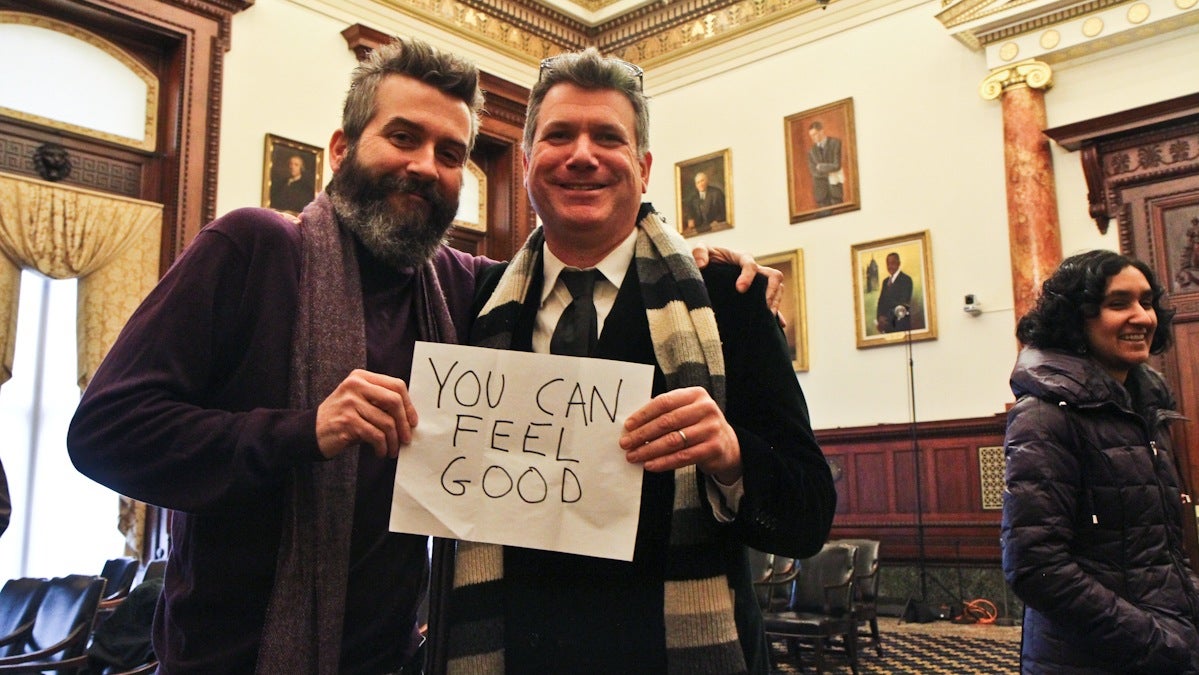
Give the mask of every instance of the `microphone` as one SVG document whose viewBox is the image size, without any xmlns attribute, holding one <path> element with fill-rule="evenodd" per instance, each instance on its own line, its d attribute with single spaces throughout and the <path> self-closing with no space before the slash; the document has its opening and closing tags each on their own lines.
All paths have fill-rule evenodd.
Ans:
<svg viewBox="0 0 1199 675">
<path fill-rule="evenodd" d="M 892 311 L 893 316 L 895 321 L 900 321 L 910 316 L 910 310 L 907 305 L 899 304 Z"/>
</svg>

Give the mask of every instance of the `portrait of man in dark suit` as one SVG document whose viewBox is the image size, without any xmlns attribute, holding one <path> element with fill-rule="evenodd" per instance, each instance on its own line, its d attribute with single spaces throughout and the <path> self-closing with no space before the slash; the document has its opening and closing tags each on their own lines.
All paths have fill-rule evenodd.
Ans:
<svg viewBox="0 0 1199 675">
<path fill-rule="evenodd" d="M 813 145 L 808 150 L 808 165 L 812 180 L 813 193 L 817 206 L 830 206 L 844 202 L 844 188 L 845 176 L 841 166 L 842 146 L 841 140 L 827 135 L 822 120 L 814 120 L 807 131 Z"/>
<path fill-rule="evenodd" d="M 791 223 L 826 217 L 860 209 L 860 187 L 858 181 L 857 152 L 852 98 L 848 98 L 790 115 L 784 118 L 786 146 L 789 215 Z"/>
<path fill-rule="evenodd" d="M 899 332 L 911 329 L 911 305 L 913 289 L 912 277 L 900 270 L 900 258 L 898 253 L 890 252 L 886 257 L 886 264 L 888 275 L 883 281 L 879 294 L 876 313 L 876 325 L 880 333 Z"/>
<path fill-rule="evenodd" d="M 694 181 L 694 190 L 689 195 L 684 205 L 686 231 L 700 233 L 711 231 L 715 226 L 726 225 L 728 221 L 727 209 L 724 192 L 721 188 L 710 184 L 708 176 L 705 172 L 701 171 L 695 174 Z"/>
<path fill-rule="evenodd" d="M 732 184 L 731 150 L 725 149 L 675 163 L 677 223 L 677 231 L 685 237 L 690 237 L 734 228 L 734 212 Z"/>
<path fill-rule="evenodd" d="M 312 171 L 306 169 L 304 158 L 300 154 L 288 151 L 279 151 L 275 153 L 285 158 L 282 171 L 272 171 L 269 207 L 277 210 L 298 213 L 310 202 L 314 199 L 316 192 L 316 180 Z"/>
</svg>

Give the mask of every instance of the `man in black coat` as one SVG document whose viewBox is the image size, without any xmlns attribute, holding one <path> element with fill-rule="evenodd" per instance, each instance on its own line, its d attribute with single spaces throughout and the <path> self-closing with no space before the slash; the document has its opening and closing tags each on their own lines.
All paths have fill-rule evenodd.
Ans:
<svg viewBox="0 0 1199 675">
<path fill-rule="evenodd" d="M 910 307 L 913 290 L 913 282 L 910 276 L 900 270 L 900 258 L 897 252 L 890 252 L 886 258 L 888 276 L 883 282 L 879 294 L 876 311 L 876 319 L 879 332 L 884 333 L 905 331 L 911 327 Z"/>
<path fill-rule="evenodd" d="M 766 673 L 767 648 L 748 568 L 746 546 L 794 557 L 812 556 L 826 540 L 836 504 L 831 474 L 813 434 L 803 393 L 794 375 L 784 336 L 757 287 L 742 295 L 733 290 L 734 269 L 724 265 L 695 270 L 678 237 L 642 199 L 652 159 L 648 150 L 648 113 L 638 67 L 588 51 L 547 59 L 531 95 L 524 145 L 529 195 L 542 223 L 503 272 L 481 279 L 480 290 L 489 294 L 470 336 L 473 345 L 556 353 L 559 320 L 584 311 L 591 314 L 590 343 L 581 354 L 655 366 L 653 398 L 628 416 L 620 442 L 593 452 L 618 452 L 644 470 L 633 559 L 629 562 L 508 546 L 460 542 L 450 611 L 450 664 L 489 672 Z M 595 274 L 591 292 L 569 291 L 566 276 Z"/>
</svg>

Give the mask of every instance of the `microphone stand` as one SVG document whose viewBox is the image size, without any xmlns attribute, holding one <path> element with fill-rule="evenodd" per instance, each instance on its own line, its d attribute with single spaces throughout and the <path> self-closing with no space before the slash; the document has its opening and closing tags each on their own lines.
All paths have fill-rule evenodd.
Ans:
<svg viewBox="0 0 1199 675">
<path fill-rule="evenodd" d="M 909 394 L 910 398 L 910 421 L 909 425 L 911 445 L 914 459 L 916 508 L 916 519 L 920 597 L 922 601 L 927 601 L 927 579 L 925 542 L 923 522 L 922 483 L 922 465 L 917 436 L 915 389 L 914 380 L 914 361 L 912 352 L 910 315 L 906 335 L 906 353 L 908 365 Z"/>
<path fill-rule="evenodd" d="M 919 581 L 919 601 L 910 596 L 900 619 L 917 623 L 926 623 L 934 620 L 935 616 L 927 604 L 927 577 L 922 495 L 922 466 L 917 436 L 915 391 L 911 320 L 908 307 L 899 304 L 894 313 L 898 320 L 908 319 L 905 342 L 908 373 L 910 408 L 909 432 L 914 465 L 916 504 L 917 561 Z"/>
</svg>

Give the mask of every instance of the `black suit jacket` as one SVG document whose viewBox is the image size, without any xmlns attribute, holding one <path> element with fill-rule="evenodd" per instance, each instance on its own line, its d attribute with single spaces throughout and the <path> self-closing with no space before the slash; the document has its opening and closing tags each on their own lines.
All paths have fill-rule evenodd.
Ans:
<svg viewBox="0 0 1199 675">
<path fill-rule="evenodd" d="M 313 182 L 304 177 L 289 183 L 286 177 L 273 180 L 271 194 L 271 208 L 299 213 L 315 198 L 315 192 Z"/>
<path fill-rule="evenodd" d="M 759 278 L 749 293 L 738 294 L 734 286 L 737 268 L 712 264 L 704 272 L 723 343 L 728 386 L 726 416 L 736 431 L 741 448 L 745 493 L 734 521 L 719 526 L 719 543 L 737 602 L 738 627 L 751 672 L 767 672 L 766 647 L 745 555 L 745 545 L 798 558 L 816 553 L 828 536 L 836 501 L 831 475 L 812 431 L 805 399 L 796 379 L 783 333 L 764 303 L 764 280 Z M 631 563 L 509 547 L 504 548 L 506 669 L 510 673 L 573 672 L 661 673 L 666 671 L 662 591 L 675 485 L 672 474 L 645 473 L 634 559 Z M 665 377 L 656 362 L 635 267 L 631 265 L 599 338 L 595 357 L 655 365 L 653 394 L 666 391 Z M 533 327 L 543 284 L 539 264 L 514 331 L 513 349 L 531 350 Z M 494 289 L 505 265 L 498 265 L 482 273 L 476 298 L 476 313 Z M 700 484 L 687 488 L 705 490 L 701 475 Z"/>
<path fill-rule="evenodd" d="M 889 276 L 884 279 L 878 298 L 876 315 L 880 332 L 889 332 L 907 330 L 910 325 L 910 316 L 906 316 L 902 319 L 897 319 L 894 314 L 896 306 L 903 305 L 910 307 L 913 290 L 913 282 L 911 277 L 900 270 L 893 283 Z"/>
</svg>

